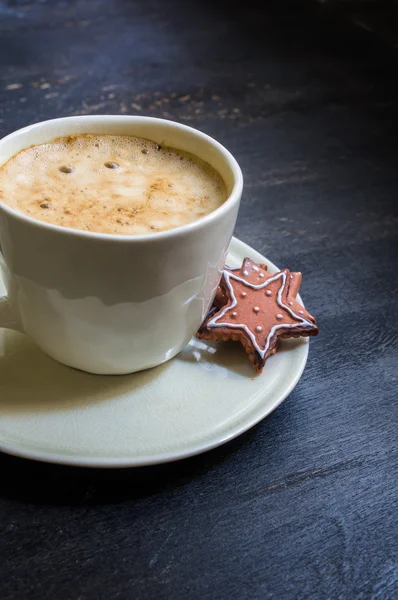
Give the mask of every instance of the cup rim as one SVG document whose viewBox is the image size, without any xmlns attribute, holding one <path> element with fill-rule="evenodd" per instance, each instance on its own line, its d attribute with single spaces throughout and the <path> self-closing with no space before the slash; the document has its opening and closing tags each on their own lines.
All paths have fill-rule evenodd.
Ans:
<svg viewBox="0 0 398 600">
<path fill-rule="evenodd" d="M 163 241 L 174 237 L 178 237 L 199 230 L 228 213 L 229 209 L 238 202 L 243 188 L 243 176 L 240 166 L 232 154 L 220 143 L 212 137 L 195 128 L 171 120 L 154 117 L 137 115 L 80 115 L 44 120 L 19 129 L 0 139 L 0 149 L 4 142 L 15 136 L 21 135 L 50 123 L 81 121 L 93 122 L 105 120 L 132 121 L 151 121 L 157 123 L 165 123 L 212 144 L 226 159 L 234 177 L 234 184 L 228 197 L 221 206 L 206 215 L 186 224 L 160 232 L 134 235 L 128 234 L 113 234 L 81 230 L 48 223 L 32 218 L 0 201 L 0 209 L 14 218 L 26 222 L 43 229 L 77 237 L 124 243 L 132 243 Z"/>
</svg>

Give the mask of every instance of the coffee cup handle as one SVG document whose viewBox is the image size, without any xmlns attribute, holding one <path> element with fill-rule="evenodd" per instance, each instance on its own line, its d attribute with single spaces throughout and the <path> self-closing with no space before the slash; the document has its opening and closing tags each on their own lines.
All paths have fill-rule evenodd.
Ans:
<svg viewBox="0 0 398 600">
<path fill-rule="evenodd" d="M 9 303 L 7 296 L 2 296 L 0 299 L 0 328 L 5 328 L 23 332 L 23 329 L 20 323 L 16 320 L 11 311 Z"/>
<path fill-rule="evenodd" d="M 24 331 L 22 324 L 16 319 L 11 309 L 8 297 L 5 295 L 0 297 L 0 328 L 5 328 L 15 330 L 20 332 Z M 1 243 L 0 246 L 0 268 L 3 259 L 1 251 Z M 1 268 L 0 271 L 1 274 Z"/>
</svg>

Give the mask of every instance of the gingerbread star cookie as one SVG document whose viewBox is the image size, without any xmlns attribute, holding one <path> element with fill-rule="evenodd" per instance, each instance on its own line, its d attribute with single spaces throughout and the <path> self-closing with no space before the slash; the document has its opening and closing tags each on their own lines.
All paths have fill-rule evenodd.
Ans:
<svg viewBox="0 0 398 600">
<path fill-rule="evenodd" d="M 227 341 L 231 340 L 240 341 L 257 371 L 261 372 L 268 357 L 276 351 L 278 338 L 283 338 L 318 335 L 318 329 L 315 319 L 296 299 L 302 278 L 301 273 L 292 273 L 287 268 L 274 274 L 268 273 L 266 265 L 258 264 L 246 257 L 240 269 L 224 269 L 213 308 L 199 330 L 197 336 L 202 339 Z"/>
</svg>

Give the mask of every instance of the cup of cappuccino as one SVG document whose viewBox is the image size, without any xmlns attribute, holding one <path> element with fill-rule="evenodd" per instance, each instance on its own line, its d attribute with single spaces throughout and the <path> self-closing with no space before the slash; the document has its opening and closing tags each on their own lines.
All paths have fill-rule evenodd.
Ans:
<svg viewBox="0 0 398 600">
<path fill-rule="evenodd" d="M 126 374 L 159 365 L 176 355 L 196 332 L 210 307 L 224 266 L 239 207 L 243 182 L 241 170 L 232 155 L 214 139 L 190 127 L 157 118 L 129 116 L 78 116 L 45 121 L 14 132 L 0 141 L 0 266 L 8 295 L 0 298 L 0 326 L 26 332 L 45 353 L 63 364 L 96 374 Z"/>
</svg>

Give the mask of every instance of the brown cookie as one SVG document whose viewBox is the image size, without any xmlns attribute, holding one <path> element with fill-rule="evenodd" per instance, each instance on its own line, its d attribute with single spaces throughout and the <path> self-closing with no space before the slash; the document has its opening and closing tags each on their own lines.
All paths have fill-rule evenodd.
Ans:
<svg viewBox="0 0 398 600">
<path fill-rule="evenodd" d="M 224 307 L 228 299 L 228 295 L 224 290 L 222 284 L 222 278 L 217 290 L 213 303 L 213 307 L 217 307 L 219 308 Z M 231 268 L 227 266 L 224 268 L 229 272 L 240 271 L 240 268 Z M 269 268 L 264 264 L 257 264 L 257 266 L 265 271 Z"/>
<path fill-rule="evenodd" d="M 224 269 L 220 284 L 220 289 L 216 297 L 215 309 L 210 312 L 196 335 L 202 339 L 227 341 L 231 340 L 240 341 L 257 371 L 261 372 L 268 357 L 275 352 L 278 338 L 282 338 L 318 335 L 318 330 L 315 319 L 296 299 L 301 282 L 301 273 L 292 273 L 286 269 L 273 274 L 268 273 L 265 265 L 257 264 L 245 257 L 241 269 Z"/>
</svg>

